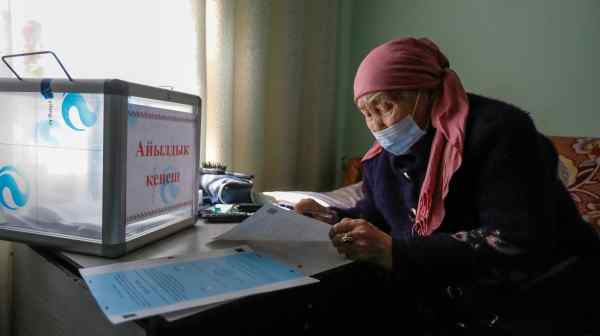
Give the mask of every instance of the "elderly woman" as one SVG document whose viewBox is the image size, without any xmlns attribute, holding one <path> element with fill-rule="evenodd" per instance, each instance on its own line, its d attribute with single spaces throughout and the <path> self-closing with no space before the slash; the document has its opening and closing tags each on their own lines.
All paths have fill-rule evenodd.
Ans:
<svg viewBox="0 0 600 336">
<path fill-rule="evenodd" d="M 396 279 L 407 279 L 416 291 L 445 292 L 465 308 L 466 312 L 448 319 L 465 329 L 475 325 L 509 329 L 537 318 L 528 313 L 541 308 L 536 299 L 515 301 L 517 288 L 535 287 L 546 279 L 555 279 L 583 256 L 598 253 L 598 237 L 589 224 L 583 221 L 557 174 L 557 156 L 549 140 L 539 133 L 527 113 L 507 103 L 465 92 L 456 73 L 450 69 L 448 61 L 432 41 L 425 39 L 402 38 L 390 41 L 377 47 L 368 54 L 359 66 L 354 83 L 354 100 L 376 142 L 362 159 L 364 198 L 351 209 L 324 208 L 311 200 L 303 200 L 296 205 L 296 212 L 322 213 L 324 218 L 336 217 L 329 236 L 338 251 L 351 259 L 371 262 L 396 275 Z M 493 299 L 491 295 L 504 296 L 510 300 Z"/>
</svg>

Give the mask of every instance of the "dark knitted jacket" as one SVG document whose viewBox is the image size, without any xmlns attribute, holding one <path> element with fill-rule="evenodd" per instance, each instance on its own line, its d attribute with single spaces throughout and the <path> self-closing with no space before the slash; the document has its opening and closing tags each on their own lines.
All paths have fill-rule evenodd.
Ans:
<svg viewBox="0 0 600 336">
<path fill-rule="evenodd" d="M 398 186 L 398 203 L 383 199 L 397 196 L 390 193 L 390 185 L 398 185 L 403 172 L 383 163 L 385 152 L 363 163 L 365 198 L 355 208 L 338 211 L 340 216 L 365 218 L 385 231 L 393 233 L 393 271 L 402 278 L 407 276 L 418 282 L 423 278 L 441 285 L 479 278 L 498 282 L 532 279 L 545 273 L 554 265 L 575 255 L 597 253 L 599 244 L 597 235 L 588 223 L 583 221 L 567 191 L 559 179 L 557 154 L 550 141 L 537 131 L 532 120 L 527 113 L 509 104 L 469 93 L 470 112 L 467 119 L 463 163 L 451 180 L 445 204 L 446 214 L 441 227 L 430 236 L 422 237 L 412 234 L 401 218 L 410 218 L 410 208 L 415 207 L 425 167 L 423 163 L 416 165 L 422 170 L 415 175 L 416 192 L 410 192 Z M 425 158 L 429 156 L 429 145 L 422 145 L 427 151 Z M 379 193 L 378 188 L 388 189 Z"/>
</svg>

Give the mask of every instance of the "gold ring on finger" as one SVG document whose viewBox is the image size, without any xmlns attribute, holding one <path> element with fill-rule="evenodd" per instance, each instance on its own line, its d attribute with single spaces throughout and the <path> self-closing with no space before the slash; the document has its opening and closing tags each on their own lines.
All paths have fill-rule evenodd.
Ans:
<svg viewBox="0 0 600 336">
<path fill-rule="evenodd" d="M 348 233 L 344 233 L 341 238 L 341 241 L 344 243 L 352 243 L 353 239 L 353 237 Z"/>
</svg>

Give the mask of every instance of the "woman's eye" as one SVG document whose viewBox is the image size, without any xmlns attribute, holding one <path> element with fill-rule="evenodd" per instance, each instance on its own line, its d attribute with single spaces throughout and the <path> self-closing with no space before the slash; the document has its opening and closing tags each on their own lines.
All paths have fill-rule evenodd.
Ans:
<svg viewBox="0 0 600 336">
<path fill-rule="evenodd" d="M 385 114 L 390 114 L 394 111 L 393 106 L 392 104 L 385 104 L 384 109 L 381 111 Z"/>
</svg>

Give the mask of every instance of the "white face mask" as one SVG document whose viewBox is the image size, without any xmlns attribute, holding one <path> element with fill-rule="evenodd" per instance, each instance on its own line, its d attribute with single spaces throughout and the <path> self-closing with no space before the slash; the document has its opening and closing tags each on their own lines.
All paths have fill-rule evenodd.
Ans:
<svg viewBox="0 0 600 336">
<path fill-rule="evenodd" d="M 387 151 L 395 155 L 399 155 L 406 154 L 411 147 L 427 133 L 419 127 L 410 114 L 391 126 L 380 131 L 371 132 L 379 144 Z M 412 115 L 416 110 L 417 105 L 419 101 L 419 97 L 418 95 Z"/>
</svg>

